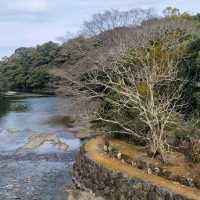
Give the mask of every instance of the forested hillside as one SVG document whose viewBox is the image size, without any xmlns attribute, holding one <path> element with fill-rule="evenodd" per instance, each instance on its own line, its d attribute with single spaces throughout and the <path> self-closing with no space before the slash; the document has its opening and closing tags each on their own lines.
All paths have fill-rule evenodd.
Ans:
<svg viewBox="0 0 200 200">
<path fill-rule="evenodd" d="M 50 83 L 55 79 L 49 75 L 48 70 L 54 66 L 56 55 L 58 51 L 59 45 L 53 42 L 49 42 L 35 48 L 20 48 L 16 50 L 12 56 L 8 58 L 4 57 L 0 64 L 0 69 L 1 73 L 7 80 L 7 87 L 12 90 L 27 91 L 39 90 L 44 88 L 49 89 L 53 89 Z"/>
<path fill-rule="evenodd" d="M 108 46 L 108 41 L 110 46 L 114 46 L 109 35 L 118 34 L 119 30 L 112 30 L 115 29 L 121 29 L 120 31 L 127 32 L 125 27 L 129 27 L 137 25 L 143 21 L 152 17 L 151 10 L 134 9 L 126 12 L 120 12 L 116 10 L 108 11 L 102 14 L 97 14 L 93 16 L 93 20 L 84 23 L 83 29 L 79 35 L 73 39 L 65 41 L 61 44 L 50 42 L 31 48 L 26 48 L 22 47 L 16 50 L 12 56 L 8 57 L 4 57 L 0 63 L 0 73 L 5 77 L 7 81 L 3 80 L 2 82 L 7 83 L 4 87 L 14 90 L 25 91 L 39 91 L 42 89 L 43 93 L 46 90 L 55 91 L 60 78 L 54 76 L 54 72 L 51 74 L 51 69 L 64 68 L 64 70 L 70 77 L 73 70 L 75 70 L 77 75 L 83 72 L 95 64 L 97 56 L 103 56 Z M 104 17 L 104 24 L 100 23 Z M 137 13 L 139 17 L 135 17 Z M 96 26 L 98 23 L 98 29 Z M 112 34 L 109 33 L 111 30 Z"/>
<path fill-rule="evenodd" d="M 50 42 L 38 46 L 33 48 L 20 48 L 16 50 L 12 56 L 3 58 L 0 64 L 1 86 L 1 90 L 8 89 L 22 91 L 52 93 L 57 92 L 61 94 L 70 95 L 74 93 L 77 84 L 80 80 L 84 81 L 89 78 L 89 72 L 102 67 L 107 68 L 111 67 L 111 64 L 118 62 L 122 55 L 128 54 L 134 49 L 142 45 L 146 46 L 146 37 L 147 33 L 152 36 L 152 42 L 155 37 L 163 39 L 162 34 L 168 32 L 167 41 L 158 41 L 161 42 L 167 42 L 169 46 L 173 40 L 173 36 L 180 41 L 175 41 L 174 45 L 182 44 L 181 48 L 185 58 L 181 61 L 182 74 L 190 80 L 185 90 L 187 95 L 187 100 L 189 104 L 187 109 L 187 113 L 191 113 L 195 115 L 199 115 L 200 103 L 199 81 L 200 67 L 200 56 L 199 23 L 200 19 L 199 15 L 191 16 L 186 13 L 180 13 L 179 9 L 168 8 L 163 12 L 165 17 L 158 17 L 150 10 L 135 9 L 125 12 L 120 12 L 115 10 L 107 11 L 102 14 L 97 14 L 89 21 L 84 23 L 84 27 L 80 35 L 72 39 L 66 41 L 61 44 Z"/>
<path fill-rule="evenodd" d="M 42 89 L 43 93 L 47 89 L 51 90 L 56 91 L 56 89 L 64 87 L 63 82 L 60 86 L 59 83 L 60 79 L 66 76 L 66 72 L 70 78 L 72 76 L 78 76 L 82 73 L 86 72 L 88 68 L 89 69 L 95 64 L 97 56 L 105 54 L 106 47 L 102 45 L 105 41 L 107 36 L 103 34 L 103 38 L 95 36 L 91 38 L 87 38 L 80 36 L 67 42 L 65 42 L 61 45 L 57 43 L 50 42 L 40 45 L 35 48 L 21 48 L 17 49 L 11 57 L 4 57 L 0 63 L 0 72 L 4 78 L 1 82 L 6 86 L 3 86 L 12 90 L 25 91 L 29 91 L 29 92 Z M 66 94 L 68 91 L 63 92 Z"/>
</svg>

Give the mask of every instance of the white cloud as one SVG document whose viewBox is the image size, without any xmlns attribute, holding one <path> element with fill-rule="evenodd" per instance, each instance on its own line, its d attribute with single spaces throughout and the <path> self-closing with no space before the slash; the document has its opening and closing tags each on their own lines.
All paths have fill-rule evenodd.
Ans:
<svg viewBox="0 0 200 200">
<path fill-rule="evenodd" d="M 48 8 L 48 0 L 11 0 L 13 1 L 7 0 L 1 0 L 0 5 L 3 5 L 3 7 L 7 8 L 7 9 L 16 11 L 31 12 L 39 12 L 46 11 Z"/>
</svg>

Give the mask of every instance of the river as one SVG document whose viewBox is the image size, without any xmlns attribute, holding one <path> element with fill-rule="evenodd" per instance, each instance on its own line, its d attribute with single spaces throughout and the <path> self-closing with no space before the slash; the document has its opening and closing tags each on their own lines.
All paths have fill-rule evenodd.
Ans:
<svg viewBox="0 0 200 200">
<path fill-rule="evenodd" d="M 13 199 L 30 200 L 67 200 L 67 195 L 64 191 L 65 186 L 71 184 L 71 179 L 70 172 L 77 152 L 78 152 L 81 142 L 68 132 L 67 127 L 61 123 L 55 123 L 55 119 L 68 114 L 70 101 L 65 98 L 55 97 L 41 97 L 33 96 L 31 97 L 22 97 L 5 99 L 0 101 L 0 200 L 9 200 Z M 52 123 L 52 119 L 54 119 L 54 123 Z"/>
</svg>

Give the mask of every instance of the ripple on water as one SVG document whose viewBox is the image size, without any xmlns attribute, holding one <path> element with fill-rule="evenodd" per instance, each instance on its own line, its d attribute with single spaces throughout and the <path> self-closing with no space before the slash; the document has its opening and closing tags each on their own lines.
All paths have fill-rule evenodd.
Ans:
<svg viewBox="0 0 200 200">
<path fill-rule="evenodd" d="M 51 117 L 66 115 L 69 102 L 62 98 L 54 97 L 46 97 L 44 98 L 28 98 L 21 100 L 15 100 L 13 103 L 15 108 L 22 104 L 28 105 L 30 109 L 23 109 L 21 113 L 20 109 L 14 109 L 9 111 L 2 117 L 0 117 L 0 163 L 0 199 L 8 200 L 11 199 L 18 199 L 27 200 L 31 199 L 44 200 L 65 200 L 66 196 L 63 192 L 64 185 L 71 183 L 70 171 L 80 144 L 79 140 L 74 138 L 72 134 L 68 133 L 65 128 L 60 124 L 53 126 L 50 124 L 46 123 Z"/>
</svg>

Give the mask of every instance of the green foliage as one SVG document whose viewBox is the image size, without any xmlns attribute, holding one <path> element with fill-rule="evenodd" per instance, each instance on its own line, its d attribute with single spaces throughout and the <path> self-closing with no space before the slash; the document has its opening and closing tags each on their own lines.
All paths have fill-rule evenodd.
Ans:
<svg viewBox="0 0 200 200">
<path fill-rule="evenodd" d="M 200 80 L 200 47 L 200 39 L 196 39 L 198 40 L 193 41 L 188 45 L 184 58 L 184 70 L 185 76 L 186 76 L 192 81 L 196 81 Z"/>
<path fill-rule="evenodd" d="M 5 57 L 0 63 L 0 72 L 3 76 L 7 78 L 9 85 L 9 89 L 13 90 L 28 91 L 30 92 L 35 90 L 45 92 L 44 90 L 48 89 L 53 92 L 55 89 L 62 88 L 63 86 L 60 80 L 64 80 L 63 75 L 57 74 L 57 69 L 66 71 L 78 65 L 78 70 L 73 71 L 73 70 L 70 71 L 69 76 L 73 76 L 74 75 L 78 77 L 79 74 L 84 74 L 87 69 L 95 64 L 95 56 L 98 55 L 98 49 L 102 48 L 103 44 L 102 39 L 98 38 L 85 38 L 80 36 L 70 40 L 60 45 L 56 43 L 50 42 L 40 45 L 35 48 L 21 48 L 17 49 L 13 55 L 9 58 Z"/>
<path fill-rule="evenodd" d="M 3 96 L 0 95 L 0 117 L 4 116 L 8 111 L 9 113 L 10 107 L 10 103 L 8 99 Z"/>
<path fill-rule="evenodd" d="M 198 13 L 195 17 L 194 15 L 194 20 L 197 20 L 195 21 L 200 22 L 200 13 Z"/>
<path fill-rule="evenodd" d="M 183 60 L 181 64 L 181 75 L 185 77 L 188 81 L 188 83 L 186 86 L 184 91 L 185 95 L 185 100 L 188 105 L 189 105 L 187 111 L 186 109 L 187 115 L 191 118 L 199 118 L 200 116 L 200 68 L 200 39 L 199 39 L 192 41 L 188 46 L 185 53 L 185 55 L 183 56 Z"/>
<path fill-rule="evenodd" d="M 95 127 L 100 129 L 108 133 L 111 133 L 124 132 L 124 130 L 119 124 L 120 124 L 132 130 L 136 130 L 137 128 L 138 133 L 140 133 L 144 134 L 147 132 L 147 128 L 145 124 L 139 119 L 139 114 L 137 110 L 132 107 L 134 106 L 127 102 L 127 108 L 126 108 L 122 106 L 119 110 L 119 106 L 115 104 L 116 101 L 120 99 L 123 101 L 121 95 L 116 92 L 112 91 L 107 91 L 104 98 L 98 111 L 98 116 L 102 118 L 119 122 L 120 123 L 118 124 L 103 122 L 105 121 L 98 120 L 92 121 L 95 125 Z"/>
<path fill-rule="evenodd" d="M 187 141 L 187 143 L 190 139 L 191 138 L 195 138 L 200 139 L 200 133 L 199 129 L 193 128 L 188 129 L 180 128 L 176 128 L 178 129 L 174 129 L 173 134 L 175 137 L 177 142 L 182 143 L 183 141 Z"/>
<path fill-rule="evenodd" d="M 3 92 L 7 91 L 8 87 L 9 87 L 8 82 L 8 80 L 4 77 L 2 73 L 0 73 L 0 93 Z"/>
<path fill-rule="evenodd" d="M 167 17 L 173 17 L 180 16 L 180 10 L 176 8 L 172 7 L 168 7 L 164 9 L 163 12 L 164 16 Z"/>
<path fill-rule="evenodd" d="M 187 153 L 189 159 L 194 163 L 200 163 L 200 139 L 197 139 L 191 138 L 188 146 Z"/>
<path fill-rule="evenodd" d="M 197 109 L 200 111 L 200 91 L 198 92 L 193 93 L 193 96 L 195 100 Z"/>
<path fill-rule="evenodd" d="M 133 133 L 137 133 L 145 137 L 146 136 L 151 134 L 151 127 L 145 124 L 144 115 L 136 110 L 136 103 L 134 104 L 124 93 L 130 93 L 131 97 L 131 78 L 135 78 L 136 80 L 134 87 L 137 87 L 137 92 L 141 97 L 141 102 L 148 102 L 152 93 L 155 107 L 155 109 L 162 107 L 161 103 L 165 104 L 165 99 L 169 98 L 168 108 L 158 114 L 157 120 L 152 117 L 155 112 L 151 116 L 151 111 L 146 111 L 154 123 L 157 131 L 161 125 L 159 119 L 163 120 L 162 113 L 166 112 L 168 114 L 173 107 L 174 103 L 179 105 L 173 110 L 172 117 L 169 121 L 174 120 L 175 124 L 180 118 L 184 117 L 180 113 L 182 110 L 182 92 L 180 92 L 175 99 L 170 102 L 170 91 L 176 92 L 176 87 L 183 79 L 183 85 L 187 84 L 184 91 L 185 95 L 190 97 L 185 99 L 193 113 L 195 109 L 199 109 L 199 99 L 198 89 L 195 85 L 199 75 L 199 41 L 194 39 L 192 31 L 186 31 L 184 27 L 162 28 L 159 29 L 158 33 L 150 37 L 146 40 L 145 45 L 138 46 L 134 51 L 134 43 L 132 50 L 125 52 L 122 57 L 118 56 L 114 63 L 114 65 L 109 67 L 105 66 L 101 72 L 101 67 L 96 74 L 96 72 L 92 72 L 93 76 L 87 73 L 82 76 L 82 81 L 88 83 L 89 89 L 86 87 L 81 89 L 88 89 L 87 94 L 89 96 L 100 96 L 101 103 L 94 117 L 94 124 L 108 133 L 119 132 L 126 134 Z M 145 66 L 150 66 L 147 73 L 153 75 L 147 80 L 150 82 L 155 82 L 150 93 L 150 88 L 141 77 L 137 74 L 137 70 Z M 182 77 L 176 77 L 176 81 L 172 81 L 172 79 L 162 79 L 170 70 L 175 72 L 179 70 Z M 178 20 L 188 21 L 192 20 L 187 15 L 181 16 L 175 11 L 175 15 Z M 164 134 L 168 135 L 168 129 L 172 129 L 171 124 L 167 124 L 164 130 Z M 127 71 L 133 74 L 132 77 L 129 77 Z M 181 63 L 181 68 L 176 67 Z M 126 89 L 120 90 L 120 86 Z M 147 105 L 153 107 L 149 102 Z M 130 47 L 132 41 L 130 38 Z M 119 63 L 119 67 L 115 68 Z M 134 76 L 136 73 L 136 79 Z M 176 112 L 180 114 L 179 116 Z M 159 121 L 157 126 L 157 121 Z"/>
<path fill-rule="evenodd" d="M 59 48 L 58 44 L 52 42 L 48 42 L 35 48 L 21 48 L 17 49 L 13 55 L 9 58 L 5 59 L 0 62 L 0 71 L 3 77 L 7 77 L 10 87 L 9 88 L 11 89 L 25 91 L 31 91 L 44 88 L 47 86 L 51 78 L 48 72 L 48 70 L 52 68 Z"/>
<path fill-rule="evenodd" d="M 36 69 L 34 69 L 28 77 L 27 81 L 26 79 L 26 84 L 31 88 L 33 88 L 37 89 L 41 87 L 44 87 L 45 85 L 49 80 L 49 74 L 48 74 L 46 69 L 40 68 Z"/>
</svg>

